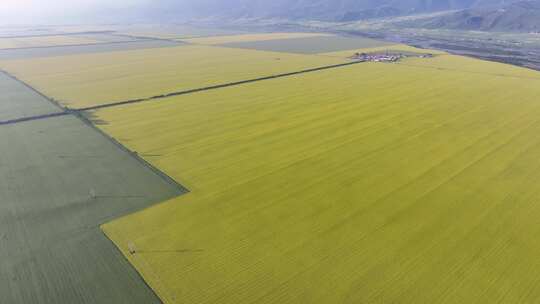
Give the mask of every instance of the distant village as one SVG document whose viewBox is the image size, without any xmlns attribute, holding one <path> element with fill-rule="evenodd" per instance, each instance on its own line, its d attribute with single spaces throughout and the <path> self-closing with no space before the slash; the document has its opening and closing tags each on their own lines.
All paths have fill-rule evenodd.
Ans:
<svg viewBox="0 0 540 304">
<path fill-rule="evenodd" d="M 410 57 L 423 58 L 430 58 L 434 56 L 433 54 L 427 54 L 405 53 L 398 53 L 394 52 L 390 53 L 389 52 L 379 53 L 361 53 L 357 52 L 351 57 L 351 59 L 363 62 L 396 62 L 404 58 Z"/>
</svg>

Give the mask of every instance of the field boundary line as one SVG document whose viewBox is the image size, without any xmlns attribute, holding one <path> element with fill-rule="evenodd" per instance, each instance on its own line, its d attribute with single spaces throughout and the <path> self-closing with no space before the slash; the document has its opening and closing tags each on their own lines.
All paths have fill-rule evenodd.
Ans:
<svg viewBox="0 0 540 304">
<path fill-rule="evenodd" d="M 104 237 L 108 240 L 119 254 L 130 265 L 146 287 L 150 290 L 161 303 L 165 303 L 156 290 L 149 283 L 144 277 L 139 268 L 135 267 L 135 263 L 131 261 L 122 247 L 121 244 L 117 244 L 109 234 L 111 234 L 110 230 L 108 233 L 103 229 L 103 224 L 99 225 L 99 229 Z M 136 256 L 132 256 L 131 259 L 136 259 Z M 141 261 L 145 262 L 142 257 L 138 256 L 142 260 Z M 127 240 L 124 238 L 119 236 L 123 240 Z M 128 215 L 123 215 L 126 216 Z M 111 233 L 114 234 L 116 233 Z"/>
<path fill-rule="evenodd" d="M 55 33 L 27 35 L 15 35 L 11 36 L 7 35 L 0 36 L 0 39 L 11 39 L 30 38 L 41 37 L 62 36 L 70 36 L 85 35 L 106 34 L 112 34 L 115 32 L 111 30 L 105 30 L 103 31 L 94 31 L 72 32 L 61 32 Z"/>
<path fill-rule="evenodd" d="M 96 42 L 77 44 L 66 44 L 54 45 L 42 46 L 30 47 L 8 48 L 0 49 L 0 51 L 4 52 L 9 51 L 26 50 L 37 49 L 45 49 L 60 48 L 77 47 L 92 46 L 111 45 L 126 44 L 147 41 L 167 41 L 173 43 L 177 43 L 179 46 L 187 43 L 183 42 L 168 40 L 149 38 L 139 38 L 141 39 L 130 38 L 134 40 L 115 41 L 103 42 Z M 128 38 L 130 37 L 125 37 Z"/>
<path fill-rule="evenodd" d="M 69 110 L 68 108 L 63 106 L 58 102 L 52 98 L 51 98 L 35 88 L 30 85 L 24 81 L 23 81 L 14 75 L 5 70 L 1 69 L 0 68 L 0 73 L 4 74 L 10 78 L 21 84 L 25 87 L 29 89 L 33 92 L 37 94 L 48 101 L 55 106 L 64 112 L 68 112 Z"/>
<path fill-rule="evenodd" d="M 65 112 L 72 114 L 80 120 L 86 125 L 104 137 L 120 149 L 135 159 L 144 166 L 151 170 L 154 173 L 173 186 L 179 191 L 178 195 L 183 195 L 191 192 L 189 189 L 178 182 L 173 178 L 150 163 L 143 158 L 135 151 L 131 150 L 122 144 L 117 140 L 99 128 L 87 117 L 82 112 L 78 111 Z"/>
<path fill-rule="evenodd" d="M 6 125 L 24 122 L 30 121 L 41 120 L 56 117 L 65 116 L 71 114 L 70 112 L 64 111 L 62 112 L 58 112 L 47 114 L 32 116 L 25 117 L 14 119 L 4 121 L 0 121 L 0 125 Z"/>
<path fill-rule="evenodd" d="M 107 139 L 124 152 L 135 159 L 144 166 L 151 170 L 154 173 L 173 186 L 178 190 L 178 194 L 181 195 L 191 192 L 188 188 L 182 185 L 174 179 L 145 160 L 136 152 L 132 151 L 115 139 L 97 127 L 89 118 L 84 115 L 83 111 L 69 108 L 63 106 L 56 101 L 15 76 L 5 71 L 0 69 L 0 73 L 3 73 L 12 79 L 18 82 L 45 99 L 61 110 L 61 112 L 19 118 L 6 121 L 0 121 L 0 125 L 5 125 L 45 119 L 62 116 L 72 115 L 77 118 L 83 123 Z"/>
<path fill-rule="evenodd" d="M 117 32 L 114 32 L 110 34 L 112 36 L 126 38 L 134 39 L 136 41 L 148 40 L 153 41 L 160 41 L 173 42 L 181 44 L 188 44 L 190 43 L 184 41 L 178 40 L 174 40 L 177 38 L 164 38 L 148 36 L 140 35 L 134 35 L 121 33 Z"/>
<path fill-rule="evenodd" d="M 97 134 L 97 139 L 101 135 L 101 140 L 112 143 L 118 150 L 113 150 L 120 154 L 131 162 L 135 159 L 134 167 L 137 162 L 140 166 L 138 170 L 144 171 L 150 169 L 145 174 L 153 175 L 154 178 L 168 185 L 167 189 L 167 198 L 161 198 L 167 201 L 188 194 L 190 190 L 177 182 L 159 169 L 146 161 L 135 152 L 130 150 L 115 139 L 100 129 L 87 117 L 82 112 L 63 107 L 57 103 L 54 99 L 50 98 L 28 84 L 12 75 L 0 69 L 0 73 L 3 73 L 26 88 L 36 93 L 62 110 L 61 112 L 40 115 L 15 119 L 8 123 L 13 123 L 32 120 L 43 119 L 60 116 L 73 117 L 77 123 L 82 123 L 81 128 L 88 128 Z M 153 201 L 132 211 L 126 210 L 115 216 L 108 215 L 103 218 L 96 219 L 97 224 L 85 226 L 84 229 L 90 228 L 96 229 L 98 234 L 109 242 L 111 249 L 118 253 L 119 257 L 123 258 L 126 263 L 126 267 L 130 267 L 136 274 L 138 278 L 150 293 L 153 294 L 157 302 L 164 303 L 163 300 L 153 287 L 149 285 L 149 281 L 144 278 L 134 262 L 133 264 L 122 249 L 121 245 L 114 242 L 102 228 L 104 224 L 157 205 L 165 201 Z M 142 259 L 142 255 L 137 257 Z"/>
<path fill-rule="evenodd" d="M 292 76 L 331 69 L 364 63 L 363 61 L 352 61 L 338 64 L 307 69 L 279 74 L 232 82 L 220 84 L 204 87 L 179 91 L 148 97 L 128 100 L 109 103 L 89 107 L 73 109 L 75 111 L 89 111 L 138 103 L 157 100 L 177 96 L 190 94 L 204 91 L 208 91 L 223 88 L 237 86 L 261 81 L 274 79 Z"/>
</svg>

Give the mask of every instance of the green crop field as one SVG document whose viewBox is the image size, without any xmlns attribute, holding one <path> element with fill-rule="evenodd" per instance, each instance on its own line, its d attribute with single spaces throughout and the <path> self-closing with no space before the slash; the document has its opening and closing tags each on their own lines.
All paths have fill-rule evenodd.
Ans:
<svg viewBox="0 0 540 304">
<path fill-rule="evenodd" d="M 48 100 L 2 72 L 0 72 L 0 99 L 0 122 L 26 117 L 55 113 L 60 112 L 59 108 L 48 101 Z"/>
<path fill-rule="evenodd" d="M 156 101 L 100 110 L 91 114 L 104 123 L 101 128 L 190 189 L 191 193 L 107 224 L 102 227 L 166 303 L 534 303 L 539 297 L 540 247 L 537 242 L 540 192 L 540 103 L 540 79 L 520 76 L 537 72 L 457 57 L 441 56 L 420 63 L 410 59 L 399 64 L 367 63 Z M 455 70 L 437 68 L 454 61 Z M 465 62 L 469 64 L 463 72 L 458 69 Z M 128 253 L 129 243 L 135 254 Z"/>
<path fill-rule="evenodd" d="M 0 153 L 0 276 L 0 303 L 12 304 L 45 303 L 161 303 L 121 254 L 99 229 L 99 225 L 110 220 L 175 196 L 181 192 L 80 120 L 71 116 L 66 116 L 0 126 L 0 139 L 2 146 Z"/>
</svg>

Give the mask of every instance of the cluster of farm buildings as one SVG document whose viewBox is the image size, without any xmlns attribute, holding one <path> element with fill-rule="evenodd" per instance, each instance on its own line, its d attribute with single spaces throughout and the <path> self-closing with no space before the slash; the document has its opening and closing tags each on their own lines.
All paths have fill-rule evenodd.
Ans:
<svg viewBox="0 0 540 304">
<path fill-rule="evenodd" d="M 402 53 L 356 53 L 350 58 L 352 59 L 364 62 L 396 62 L 404 58 L 409 57 L 431 58 L 434 55 L 430 54 L 421 54 L 409 55 Z"/>
</svg>

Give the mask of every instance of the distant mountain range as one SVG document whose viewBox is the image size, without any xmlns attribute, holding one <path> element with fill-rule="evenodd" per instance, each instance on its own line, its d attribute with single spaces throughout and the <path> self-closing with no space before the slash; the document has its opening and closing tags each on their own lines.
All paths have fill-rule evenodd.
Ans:
<svg viewBox="0 0 540 304">
<path fill-rule="evenodd" d="M 457 10 L 484 7 L 497 7 L 516 2 L 511 0 L 200 0 L 186 3 L 181 1 L 176 6 L 189 10 L 196 14 L 207 16 L 211 15 L 222 16 L 280 18 L 297 19 L 312 19 L 332 21 L 353 20 L 433 12 L 449 10 Z M 170 1 L 168 9 L 175 6 L 174 1 Z"/>
<path fill-rule="evenodd" d="M 540 32 L 540 1 L 522 1 L 497 7 L 486 7 L 467 9 L 432 18 L 421 19 L 403 23 L 401 25 L 407 26 L 436 29 L 438 28 L 466 30 L 495 31 Z"/>
<path fill-rule="evenodd" d="M 407 26 L 435 28 L 513 31 L 538 31 L 540 24 L 540 0 L 409 0 L 202 0 L 187 2 L 179 2 L 170 0 L 166 6 L 160 7 L 170 13 L 176 11 L 188 12 L 192 16 L 228 18 L 274 18 L 294 20 L 315 20 L 341 22 L 348 22 L 365 20 L 377 18 L 385 18 L 448 11 L 449 13 L 430 18 L 419 19 L 409 22 Z"/>
</svg>

